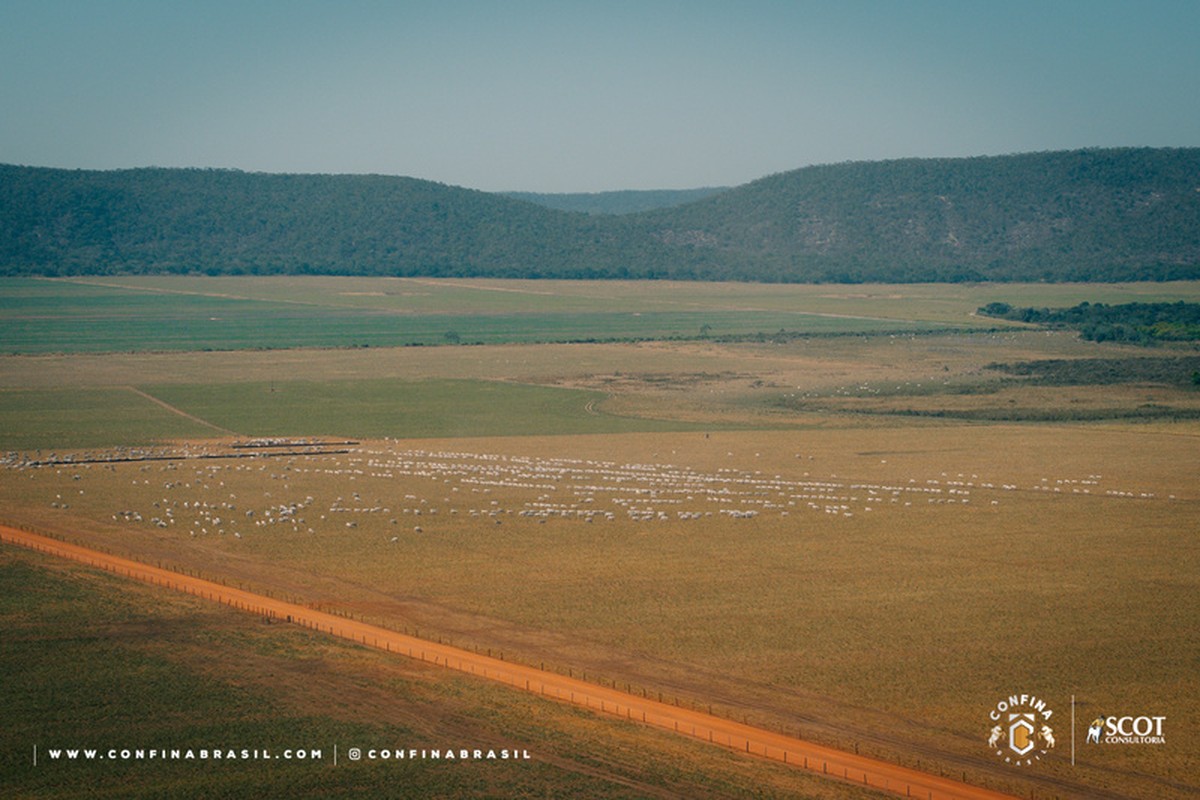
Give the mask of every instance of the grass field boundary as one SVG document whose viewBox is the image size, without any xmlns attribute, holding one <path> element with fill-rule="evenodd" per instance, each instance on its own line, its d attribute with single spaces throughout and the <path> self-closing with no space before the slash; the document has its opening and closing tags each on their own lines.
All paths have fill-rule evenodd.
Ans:
<svg viewBox="0 0 1200 800">
<path fill-rule="evenodd" d="M 701 712 L 682 708 L 504 660 L 421 639 L 355 620 L 105 553 L 44 536 L 26 528 L 0 525 L 0 541 L 70 560 L 148 584 L 182 592 L 277 622 L 285 622 L 496 682 L 613 717 L 641 723 L 732 750 L 794 766 L 833 779 L 905 797 L 924 797 L 930 800 L 1005 800 L 1009 795 L 816 744 Z"/>
</svg>

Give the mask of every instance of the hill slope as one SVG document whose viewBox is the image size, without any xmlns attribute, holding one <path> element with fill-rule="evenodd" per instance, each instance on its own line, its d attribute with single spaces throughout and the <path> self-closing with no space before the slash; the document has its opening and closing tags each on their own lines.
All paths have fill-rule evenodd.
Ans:
<svg viewBox="0 0 1200 800">
<path fill-rule="evenodd" d="M 582 278 L 658 278 L 771 281 L 1119 280 L 1200 278 L 1200 148 L 1096 150 L 966 159 L 917 159 L 810 167 L 768 177 L 682 206 L 619 216 L 594 216 L 551 209 L 513 198 L 401 177 L 252 174 L 222 170 L 143 169 L 101 172 L 0 166 L 0 274 L 63 274 L 125 272 L 295 273 Z"/>
<path fill-rule="evenodd" d="M 401 177 L 250 174 L 225 170 L 144 169 L 102 172 L 0 167 L 0 267 L 6 272 L 63 274 L 108 272 L 323 273 L 374 275 L 442 275 L 492 273 L 513 269 L 525 274 L 540 264 L 562 265 L 563 259 L 556 249 L 577 246 L 585 219 L 490 194 Z"/>
<path fill-rule="evenodd" d="M 1162 279 L 1200 276 L 1200 149 L 1093 150 L 967 159 L 916 159 L 813 167 L 767 177 L 696 204 L 650 215 L 645 229 L 661 240 L 753 259 L 761 277 L 812 280 L 1099 280 Z"/>
</svg>

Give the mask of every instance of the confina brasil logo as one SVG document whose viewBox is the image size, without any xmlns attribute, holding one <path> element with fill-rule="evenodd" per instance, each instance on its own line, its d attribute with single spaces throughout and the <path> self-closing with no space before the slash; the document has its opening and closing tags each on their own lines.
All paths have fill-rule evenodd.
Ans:
<svg viewBox="0 0 1200 800">
<path fill-rule="evenodd" d="M 1030 694 L 1014 694 L 999 701 L 989 714 L 990 726 L 987 743 L 997 757 L 1006 762 L 1015 765 L 1027 766 L 1039 761 L 1055 747 L 1056 741 L 1053 729 L 1049 723 L 1054 713 L 1044 700 Z"/>
</svg>

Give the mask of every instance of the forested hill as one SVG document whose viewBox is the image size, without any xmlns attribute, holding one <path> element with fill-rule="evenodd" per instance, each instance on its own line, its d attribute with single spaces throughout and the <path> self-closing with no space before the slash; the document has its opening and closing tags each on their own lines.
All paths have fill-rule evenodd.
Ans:
<svg viewBox="0 0 1200 800">
<path fill-rule="evenodd" d="M 963 159 L 917 159 L 810 167 L 768 177 L 676 207 L 616 216 L 567 212 L 508 197 L 407 178 L 379 176 L 273 175 L 222 170 L 160 169 L 77 171 L 0 165 L 0 274 L 59 274 L 130 272 L 288 273 L 581 278 L 654 278 L 772 281 L 1122 280 L 1200 278 L 1200 148 L 1093 150 Z"/>
<path fill-rule="evenodd" d="M 760 275 L 773 279 L 795 274 L 830 280 L 948 281 L 979 280 L 1103 281 L 1200 277 L 1200 148 L 1090 150 L 962 159 L 914 159 L 811 167 L 771 176 L 689 206 L 647 216 L 646 229 L 673 240 L 754 259 Z"/>
<path fill-rule="evenodd" d="M 50 274 L 190 272 L 266 274 L 443 275 L 491 274 L 528 275 L 545 263 L 560 271 L 573 262 L 563 253 L 580 251 L 586 219 L 492 194 L 403 177 L 262 174 L 223 170 L 153 168 L 115 171 L 80 171 L 0 166 L 0 269 L 9 274 L 25 272 Z"/>
</svg>

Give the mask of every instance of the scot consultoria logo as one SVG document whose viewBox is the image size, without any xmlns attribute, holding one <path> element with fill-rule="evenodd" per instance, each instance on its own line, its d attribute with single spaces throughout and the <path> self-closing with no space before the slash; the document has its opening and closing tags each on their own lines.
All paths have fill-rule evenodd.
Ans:
<svg viewBox="0 0 1200 800">
<path fill-rule="evenodd" d="M 1056 741 L 1053 729 L 1050 724 L 1053 713 L 1045 701 L 1035 696 L 1026 694 L 1015 694 L 999 701 L 989 714 L 991 725 L 987 743 L 997 757 L 1010 764 L 1025 766 L 1034 764 L 1055 747 Z"/>
<path fill-rule="evenodd" d="M 1157 745 L 1166 744 L 1164 730 L 1165 716 L 1100 715 L 1089 724 L 1085 744 Z"/>
</svg>

